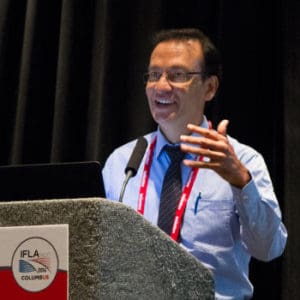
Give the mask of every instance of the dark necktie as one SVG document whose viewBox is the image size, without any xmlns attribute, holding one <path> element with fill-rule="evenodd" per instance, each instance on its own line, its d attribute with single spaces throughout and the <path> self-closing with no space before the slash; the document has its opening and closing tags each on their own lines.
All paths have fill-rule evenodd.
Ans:
<svg viewBox="0 0 300 300">
<path fill-rule="evenodd" d="M 180 198 L 181 194 L 181 162 L 185 154 L 181 151 L 179 146 L 171 146 L 167 145 L 163 148 L 167 153 L 171 161 L 164 178 L 162 188 L 160 200 L 160 204 L 158 222 L 158 226 L 165 232 L 170 235 L 172 228 L 173 223 L 178 202 Z"/>
</svg>

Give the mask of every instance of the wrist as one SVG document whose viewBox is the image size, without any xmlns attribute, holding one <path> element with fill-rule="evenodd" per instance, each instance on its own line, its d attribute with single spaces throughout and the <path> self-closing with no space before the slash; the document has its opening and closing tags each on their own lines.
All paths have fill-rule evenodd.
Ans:
<svg viewBox="0 0 300 300">
<path fill-rule="evenodd" d="M 238 188 L 241 189 L 242 189 L 249 183 L 252 178 L 252 177 L 249 171 L 244 167 L 243 167 L 240 174 L 240 180 L 234 184 L 233 185 Z"/>
</svg>

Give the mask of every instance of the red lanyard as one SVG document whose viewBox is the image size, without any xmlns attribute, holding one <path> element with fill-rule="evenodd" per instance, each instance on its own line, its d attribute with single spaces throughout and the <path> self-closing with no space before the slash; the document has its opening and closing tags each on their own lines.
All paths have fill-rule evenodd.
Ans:
<svg viewBox="0 0 300 300">
<path fill-rule="evenodd" d="M 188 180 L 186 184 L 183 189 L 176 211 L 171 233 L 170 235 L 173 240 L 177 241 L 179 237 L 180 228 L 187 203 L 194 183 L 199 169 L 194 167 L 191 172 Z M 151 166 L 153 158 L 155 145 L 156 145 L 157 137 L 156 135 L 151 143 L 146 159 L 142 176 L 142 179 L 139 193 L 138 206 L 137 210 L 140 214 L 144 215 L 144 210 L 147 190 L 150 173 Z M 201 162 L 203 159 L 203 157 L 198 158 Z"/>
</svg>

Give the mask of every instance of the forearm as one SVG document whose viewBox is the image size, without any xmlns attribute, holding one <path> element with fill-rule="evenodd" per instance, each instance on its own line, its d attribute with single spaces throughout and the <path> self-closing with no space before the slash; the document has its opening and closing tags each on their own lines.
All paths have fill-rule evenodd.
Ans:
<svg viewBox="0 0 300 300">
<path fill-rule="evenodd" d="M 281 220 L 281 214 L 275 194 L 268 184 L 265 186 L 259 186 L 253 179 L 241 190 L 233 187 L 233 191 L 235 195 L 237 211 L 240 219 L 241 229 L 241 237 L 243 242 L 251 255 L 258 259 L 266 261 L 270 260 L 282 254 L 285 246 L 287 234 L 284 226 Z"/>
</svg>

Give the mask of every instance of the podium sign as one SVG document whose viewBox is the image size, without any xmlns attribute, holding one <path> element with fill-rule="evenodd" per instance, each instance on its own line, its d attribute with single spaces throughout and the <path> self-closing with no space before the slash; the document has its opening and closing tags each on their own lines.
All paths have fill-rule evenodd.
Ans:
<svg viewBox="0 0 300 300">
<path fill-rule="evenodd" d="M 58 225 L 20 226 L 6 227 L 0 227 L 0 268 L 1 298 L 6 299 L 42 299 L 46 300 L 50 299 L 63 300 L 68 299 L 68 241 L 69 229 L 67 224 L 60 224 Z"/>
</svg>

